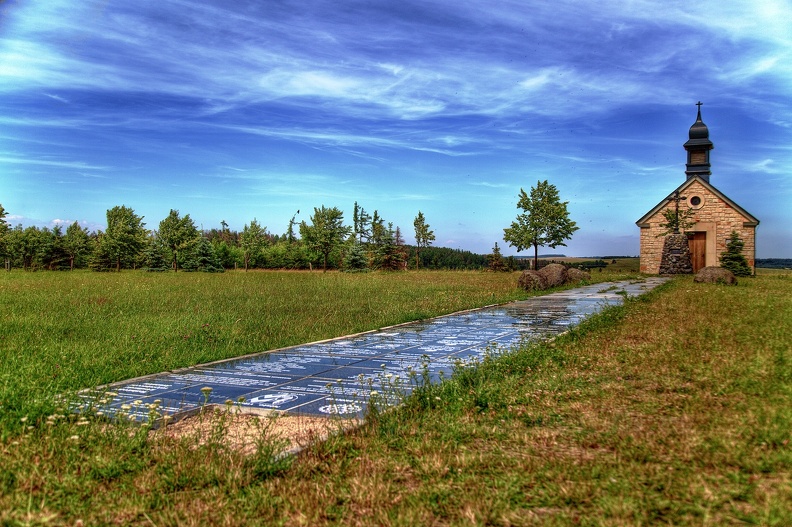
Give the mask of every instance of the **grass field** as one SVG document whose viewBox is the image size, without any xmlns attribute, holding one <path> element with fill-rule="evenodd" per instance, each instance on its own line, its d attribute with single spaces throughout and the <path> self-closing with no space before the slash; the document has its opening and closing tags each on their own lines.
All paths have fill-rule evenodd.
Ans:
<svg viewBox="0 0 792 527">
<path fill-rule="evenodd" d="M 4 435 L 12 423 L 25 415 L 34 419 L 53 410 L 46 395 L 98 385 L 150 373 L 354 333 L 467 308 L 508 301 L 525 295 L 516 289 L 516 276 L 481 272 L 366 274 L 287 272 L 232 272 L 221 274 L 166 273 L 14 272 L 0 274 L 0 342 L 3 352 L 0 368 L 0 421 Z"/>
<path fill-rule="evenodd" d="M 2 365 L 0 369 L 0 524 L 285 525 L 487 525 L 642 525 L 792 524 L 792 369 L 789 336 L 792 332 L 792 274 L 777 272 L 741 280 L 736 288 L 696 284 L 682 277 L 641 299 L 607 311 L 553 343 L 538 344 L 457 374 L 450 382 L 420 390 L 397 410 L 370 417 L 362 428 L 313 445 L 298 458 L 275 459 L 270 455 L 279 445 L 263 439 L 256 454 L 243 454 L 227 447 L 222 419 L 200 438 L 169 439 L 150 436 L 146 430 L 68 416 L 53 401 L 52 394 L 168 368 L 333 336 L 525 296 L 513 288 L 517 276 L 486 273 L 421 273 L 354 275 L 310 273 L 233 273 L 209 277 L 194 275 L 12 273 L 0 277 Z"/>
</svg>

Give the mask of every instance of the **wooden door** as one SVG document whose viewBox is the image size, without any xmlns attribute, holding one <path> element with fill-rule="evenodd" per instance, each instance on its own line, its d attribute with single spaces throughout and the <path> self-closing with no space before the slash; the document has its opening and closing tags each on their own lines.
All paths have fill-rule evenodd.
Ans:
<svg viewBox="0 0 792 527">
<path fill-rule="evenodd" d="M 695 232 L 689 239 L 689 247 L 691 255 L 691 262 L 694 274 L 702 268 L 706 266 L 706 232 Z"/>
</svg>

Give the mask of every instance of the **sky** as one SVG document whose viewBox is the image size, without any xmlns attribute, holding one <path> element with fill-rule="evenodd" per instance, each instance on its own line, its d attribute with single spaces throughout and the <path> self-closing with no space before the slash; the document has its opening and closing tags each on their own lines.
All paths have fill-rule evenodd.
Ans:
<svg viewBox="0 0 792 527">
<path fill-rule="evenodd" d="M 555 185 L 579 229 L 565 247 L 540 251 L 578 256 L 639 254 L 639 229 L 634 223 L 685 180 L 686 142 L 699 102 L 713 144 L 711 184 L 761 221 L 757 231 L 757 258 L 792 258 L 792 1 L 747 1 L 429 0 L 254 0 L 0 0 L 0 200 L 12 225 L 50 227 L 77 222 L 91 230 L 105 229 L 106 210 L 119 205 L 131 206 L 151 230 L 174 208 L 204 229 L 219 228 L 222 220 L 236 231 L 254 219 L 274 234 L 285 234 L 291 217 L 309 222 L 314 207 L 339 207 L 351 225 L 354 202 L 399 227 L 407 243 L 414 243 L 413 221 L 420 210 L 436 237 L 434 245 L 488 254 L 497 242 L 504 255 L 520 254 L 503 241 L 503 231 L 517 216 L 518 193 L 546 180 Z"/>
</svg>

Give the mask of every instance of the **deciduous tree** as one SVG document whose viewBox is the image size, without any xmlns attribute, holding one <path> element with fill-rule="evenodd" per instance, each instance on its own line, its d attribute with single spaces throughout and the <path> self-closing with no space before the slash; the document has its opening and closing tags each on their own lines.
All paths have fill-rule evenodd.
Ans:
<svg viewBox="0 0 792 527">
<path fill-rule="evenodd" d="M 418 269 L 420 261 L 420 253 L 422 249 L 430 246 L 435 239 L 435 235 L 426 222 L 423 214 L 420 210 L 414 221 L 416 246 L 416 269 Z"/>
<path fill-rule="evenodd" d="M 696 223 L 693 217 L 695 213 L 694 209 L 679 210 L 678 208 L 667 208 L 661 213 L 666 222 L 658 224 L 663 230 L 657 236 L 659 237 L 666 236 L 670 234 L 684 232 Z"/>
<path fill-rule="evenodd" d="M 41 267 L 50 270 L 60 269 L 64 262 L 68 256 L 65 251 L 63 230 L 60 225 L 55 225 L 51 230 L 46 227 L 41 230 L 37 243 L 36 252 L 37 262 Z"/>
<path fill-rule="evenodd" d="M 142 216 L 136 215 L 133 209 L 122 205 L 114 207 L 107 211 L 107 229 L 101 239 L 101 250 L 115 263 L 116 271 L 120 271 L 123 265 L 134 264 L 135 259 L 142 253 L 147 241 L 147 233 Z"/>
<path fill-rule="evenodd" d="M 259 253 L 266 244 L 267 240 L 267 232 L 266 227 L 261 226 L 255 218 L 250 224 L 245 225 L 240 236 L 240 245 L 243 251 L 243 256 L 245 272 L 249 268 L 251 257 Z"/>
<path fill-rule="evenodd" d="M 5 218 L 7 217 L 7 213 L 1 203 L 0 206 L 0 237 L 10 228 Z"/>
<path fill-rule="evenodd" d="M 343 212 L 335 207 L 327 208 L 323 205 L 319 208 L 314 207 L 314 214 L 310 217 L 311 225 L 303 221 L 300 225 L 300 235 L 308 248 L 322 256 L 323 260 L 323 271 L 326 272 L 331 252 L 342 244 L 345 239 L 353 230 L 349 227 L 343 225 Z"/>
<path fill-rule="evenodd" d="M 7 213 L 1 203 L 0 205 L 0 257 L 3 257 L 6 270 L 10 270 L 10 261 L 8 253 L 7 240 L 7 234 L 10 229 L 9 225 L 6 220 Z"/>
<path fill-rule="evenodd" d="M 178 270 L 178 256 L 180 251 L 186 250 L 193 246 L 198 240 L 200 235 L 193 221 L 188 214 L 181 217 L 178 210 L 171 209 L 169 215 L 160 222 L 157 236 L 165 247 L 171 252 L 172 260 L 172 268 L 176 273 Z"/>
<path fill-rule="evenodd" d="M 518 252 L 530 247 L 534 247 L 534 270 L 538 262 L 538 247 L 543 246 L 554 248 L 558 246 L 566 246 L 564 241 L 570 238 L 578 228 L 575 222 L 570 219 L 567 208 L 568 202 L 561 202 L 557 188 L 546 180 L 537 182 L 537 186 L 531 188 L 529 195 L 521 188 L 517 207 L 523 211 L 516 219 L 509 228 L 504 229 L 504 240 L 517 249 Z"/>
<path fill-rule="evenodd" d="M 17 255 L 21 257 L 22 267 L 25 270 L 31 269 L 35 267 L 35 256 L 37 251 L 38 243 L 40 236 L 40 229 L 34 225 L 23 229 L 19 224 L 14 231 L 17 236 L 12 237 L 12 243 Z"/>
<path fill-rule="evenodd" d="M 82 227 L 76 221 L 67 228 L 63 243 L 63 247 L 69 259 L 69 263 L 70 271 L 74 269 L 76 261 L 88 252 L 90 239 L 88 231 Z"/>
<path fill-rule="evenodd" d="M 8 261 L 7 270 L 16 265 L 20 266 L 26 269 L 28 264 L 28 255 L 31 254 L 28 242 L 28 236 L 22 226 L 19 223 L 17 226 L 7 231 L 5 235 L 5 248 Z"/>
</svg>

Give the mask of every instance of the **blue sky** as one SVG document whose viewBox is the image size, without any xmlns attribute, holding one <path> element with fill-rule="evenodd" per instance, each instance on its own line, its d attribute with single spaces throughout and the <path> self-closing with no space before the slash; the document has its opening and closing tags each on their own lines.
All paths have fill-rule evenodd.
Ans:
<svg viewBox="0 0 792 527">
<path fill-rule="evenodd" d="M 420 209 L 436 236 L 435 245 L 488 253 L 497 241 L 504 254 L 516 254 L 501 237 L 515 216 L 518 192 L 546 179 L 556 186 L 580 229 L 561 251 L 569 255 L 639 254 L 637 220 L 685 180 L 685 142 L 699 102 L 713 142 L 711 183 L 762 221 L 757 232 L 757 257 L 792 257 L 792 4 L 788 1 L 501 1 L 423 0 L 346 1 L 92 0 L 7 0 L 0 4 L 0 200 L 13 224 L 48 226 L 76 221 L 93 230 L 103 228 L 107 209 L 122 204 L 133 208 L 154 229 L 172 208 L 189 215 L 203 228 L 219 227 L 221 220 L 238 230 L 255 218 L 272 233 L 284 233 L 293 214 L 306 222 L 315 206 L 339 207 L 350 224 L 354 201 L 400 227 L 408 243 L 413 243 L 413 220 Z"/>
</svg>

